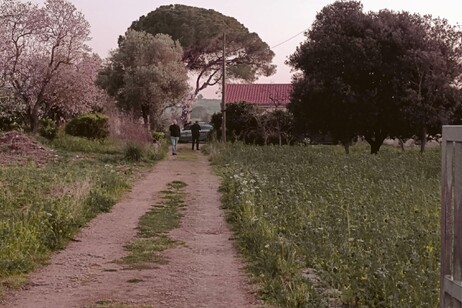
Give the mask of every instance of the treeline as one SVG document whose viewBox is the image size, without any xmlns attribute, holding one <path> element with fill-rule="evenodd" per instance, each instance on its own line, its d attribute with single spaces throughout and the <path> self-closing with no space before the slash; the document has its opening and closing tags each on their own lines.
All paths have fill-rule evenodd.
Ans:
<svg viewBox="0 0 462 308">
<path fill-rule="evenodd" d="M 246 102 L 240 102 L 238 103 L 229 103 L 226 107 L 226 134 L 227 140 L 232 142 L 239 141 L 251 144 L 265 145 L 272 144 L 290 144 L 297 140 L 293 130 L 294 126 L 293 119 L 293 115 L 289 112 L 283 109 L 267 110 L 260 108 L 254 104 Z M 222 139 L 222 113 L 214 113 L 211 118 L 211 122 L 215 129 L 216 139 Z"/>
<path fill-rule="evenodd" d="M 205 88 L 216 84 L 221 80 L 223 32 L 227 32 L 228 57 L 227 61 L 228 73 L 231 78 L 250 82 L 262 75 L 271 75 L 275 71 L 271 61 L 274 55 L 269 46 L 235 19 L 212 10 L 181 5 L 162 6 L 135 21 L 124 34 L 119 37 L 118 46 L 104 62 L 86 45 L 90 39 L 90 25 L 70 1 L 62 0 L 46 0 L 43 5 L 17 0 L 5 0 L 0 3 L 0 130 L 20 129 L 38 132 L 43 123 L 60 125 L 83 113 L 113 111 L 116 106 L 119 113 L 132 117 L 135 122 L 142 122 L 148 130 L 162 130 L 172 117 L 163 112 L 170 107 L 182 107 L 182 114 L 172 116 L 187 122 L 196 96 Z M 190 89 L 188 82 L 188 73 L 196 77 L 195 87 Z"/>
<path fill-rule="evenodd" d="M 172 116 L 187 122 L 197 95 L 208 86 L 221 82 L 223 35 L 226 31 L 227 58 L 226 63 L 229 79 L 252 82 L 259 77 L 273 74 L 276 68 L 271 63 L 274 54 L 269 46 L 235 19 L 215 11 L 182 5 L 162 6 L 135 21 L 123 36 L 119 37 L 118 46 L 104 62 L 87 47 L 91 28 L 83 15 L 70 2 L 61 0 L 46 0 L 43 6 L 17 0 L 7 0 L 0 3 L 0 130 L 19 128 L 37 133 L 41 125 L 63 124 L 84 113 L 115 111 L 144 124 L 146 131 L 163 130 Z M 341 142 L 347 150 L 356 136 L 362 136 L 371 145 L 371 153 L 377 153 L 386 137 L 404 139 L 419 135 L 423 151 L 427 135 L 439 133 L 442 125 L 462 123 L 461 93 L 462 59 L 462 33 L 459 27 L 450 25 L 446 20 L 429 16 L 384 10 L 364 13 L 362 3 L 355 1 L 338 1 L 323 8 L 306 34 L 306 39 L 289 58 L 288 62 L 296 72 L 293 77 L 293 91 L 288 113 L 280 111 L 262 113 L 249 107 L 228 106 L 230 120 L 234 112 L 240 115 L 232 121 L 240 124 L 229 129 L 229 139 L 263 144 L 274 143 L 283 144 L 314 135 L 329 136 L 333 142 Z M 182 108 L 182 114 L 167 115 L 163 112 L 173 106 Z M 188 73 L 197 77 L 193 90 L 188 85 Z M 218 114 L 213 120 L 214 124 L 219 122 Z M 239 108 L 251 108 L 243 113 Z"/>
</svg>

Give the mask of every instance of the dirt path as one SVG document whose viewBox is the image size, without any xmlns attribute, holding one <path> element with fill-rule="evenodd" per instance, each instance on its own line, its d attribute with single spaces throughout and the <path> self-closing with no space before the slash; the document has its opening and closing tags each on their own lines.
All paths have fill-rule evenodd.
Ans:
<svg viewBox="0 0 462 308">
<path fill-rule="evenodd" d="M 223 212 L 220 207 L 218 188 L 219 179 L 212 174 L 206 157 L 198 153 L 194 154 L 186 145 L 179 148 L 179 154 L 161 162 L 141 180 L 136 183 L 130 193 L 108 213 L 100 215 L 89 224 L 65 250 L 54 255 L 47 266 L 31 275 L 30 282 L 25 289 L 10 295 L 0 307 L 41 308 L 51 308 L 92 307 L 99 301 L 109 301 L 137 306 L 145 303 L 156 307 L 212 307 L 255 307 L 259 306 L 245 275 L 242 269 L 242 262 L 237 256 Z M 175 179 L 189 184 L 186 188 L 186 207 L 180 228 L 171 232 L 171 238 L 185 242 L 184 246 L 173 248 L 165 252 L 170 263 L 148 270 L 123 270 L 121 265 L 113 262 L 126 255 L 123 246 L 135 236 L 139 218 L 154 204 L 158 202 L 159 192 L 165 189 L 167 184 Z M 139 281 L 132 284 L 128 281 Z"/>
</svg>

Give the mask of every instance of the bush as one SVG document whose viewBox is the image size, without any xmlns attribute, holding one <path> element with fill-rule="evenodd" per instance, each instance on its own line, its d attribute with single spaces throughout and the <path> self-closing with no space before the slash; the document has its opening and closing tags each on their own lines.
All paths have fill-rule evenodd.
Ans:
<svg viewBox="0 0 462 308">
<path fill-rule="evenodd" d="M 154 142 L 157 142 L 165 139 L 165 137 L 166 137 L 164 132 L 160 132 L 157 131 L 153 132 L 152 133 L 152 137 Z"/>
<path fill-rule="evenodd" d="M 58 129 L 55 122 L 51 119 L 44 119 L 43 121 L 42 119 L 41 126 L 39 132 L 39 133 L 41 136 L 50 140 L 52 140 L 56 138 L 58 131 Z"/>
<path fill-rule="evenodd" d="M 167 153 L 168 153 L 168 143 L 166 142 L 159 142 L 157 143 L 147 147 L 144 152 L 145 156 L 148 161 L 156 161 L 161 160 L 165 158 Z"/>
<path fill-rule="evenodd" d="M 128 144 L 125 150 L 125 159 L 128 159 L 126 160 L 136 162 L 141 160 L 143 156 L 143 151 L 139 146 L 132 144 Z"/>
<path fill-rule="evenodd" d="M 89 114 L 84 114 L 75 118 L 68 123 L 65 129 L 66 133 L 73 136 L 84 137 L 91 139 L 102 139 L 106 138 L 109 134 L 109 130 L 108 119 L 105 115 L 98 113 L 87 113 Z"/>
</svg>

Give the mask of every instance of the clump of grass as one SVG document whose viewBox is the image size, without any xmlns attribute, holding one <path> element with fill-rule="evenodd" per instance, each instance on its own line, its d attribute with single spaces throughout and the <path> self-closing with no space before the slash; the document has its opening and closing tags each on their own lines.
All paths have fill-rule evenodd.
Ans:
<svg viewBox="0 0 462 308">
<path fill-rule="evenodd" d="M 126 246 L 127 250 L 129 251 L 129 255 L 122 259 L 122 263 L 127 264 L 129 269 L 135 269 L 150 268 L 155 264 L 164 264 L 168 261 L 162 256 L 161 252 L 167 249 L 179 244 L 179 243 L 169 238 L 167 232 L 178 227 L 181 219 L 181 208 L 185 206 L 184 201 L 184 193 L 183 188 L 187 185 L 183 182 L 179 181 L 174 181 L 168 184 L 168 189 L 161 192 L 161 202 L 156 205 L 140 219 L 137 236 L 135 240 Z"/>
<path fill-rule="evenodd" d="M 145 156 L 148 161 L 156 161 L 164 159 L 166 157 L 168 150 L 168 145 L 167 140 L 163 139 L 159 141 L 158 141 L 154 144 L 150 146 L 148 146 L 145 150 Z"/>
<path fill-rule="evenodd" d="M 177 159 L 180 160 L 189 161 L 193 161 L 198 160 L 198 156 L 196 152 L 197 151 L 193 151 L 189 149 L 187 150 L 181 151 Z"/>
<path fill-rule="evenodd" d="M 124 156 L 127 161 L 133 162 L 148 161 L 146 162 L 160 160 L 165 158 L 168 148 L 166 142 L 159 142 L 152 145 L 144 145 L 144 146 L 136 144 L 128 144 L 125 148 L 124 152 Z"/>
<path fill-rule="evenodd" d="M 143 157 L 143 150 L 139 145 L 133 144 L 128 144 L 125 148 L 124 152 L 124 156 L 126 160 L 133 162 L 137 162 L 141 160 Z"/>
</svg>

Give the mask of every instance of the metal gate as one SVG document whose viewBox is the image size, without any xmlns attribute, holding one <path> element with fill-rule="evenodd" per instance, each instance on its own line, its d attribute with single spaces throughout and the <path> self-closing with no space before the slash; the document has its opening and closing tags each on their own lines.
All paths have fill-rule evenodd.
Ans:
<svg viewBox="0 0 462 308">
<path fill-rule="evenodd" d="M 442 155 L 442 179 L 441 183 L 442 187 L 441 208 L 441 251 L 440 304 L 441 308 L 462 308 L 462 126 L 443 126 Z"/>
</svg>

